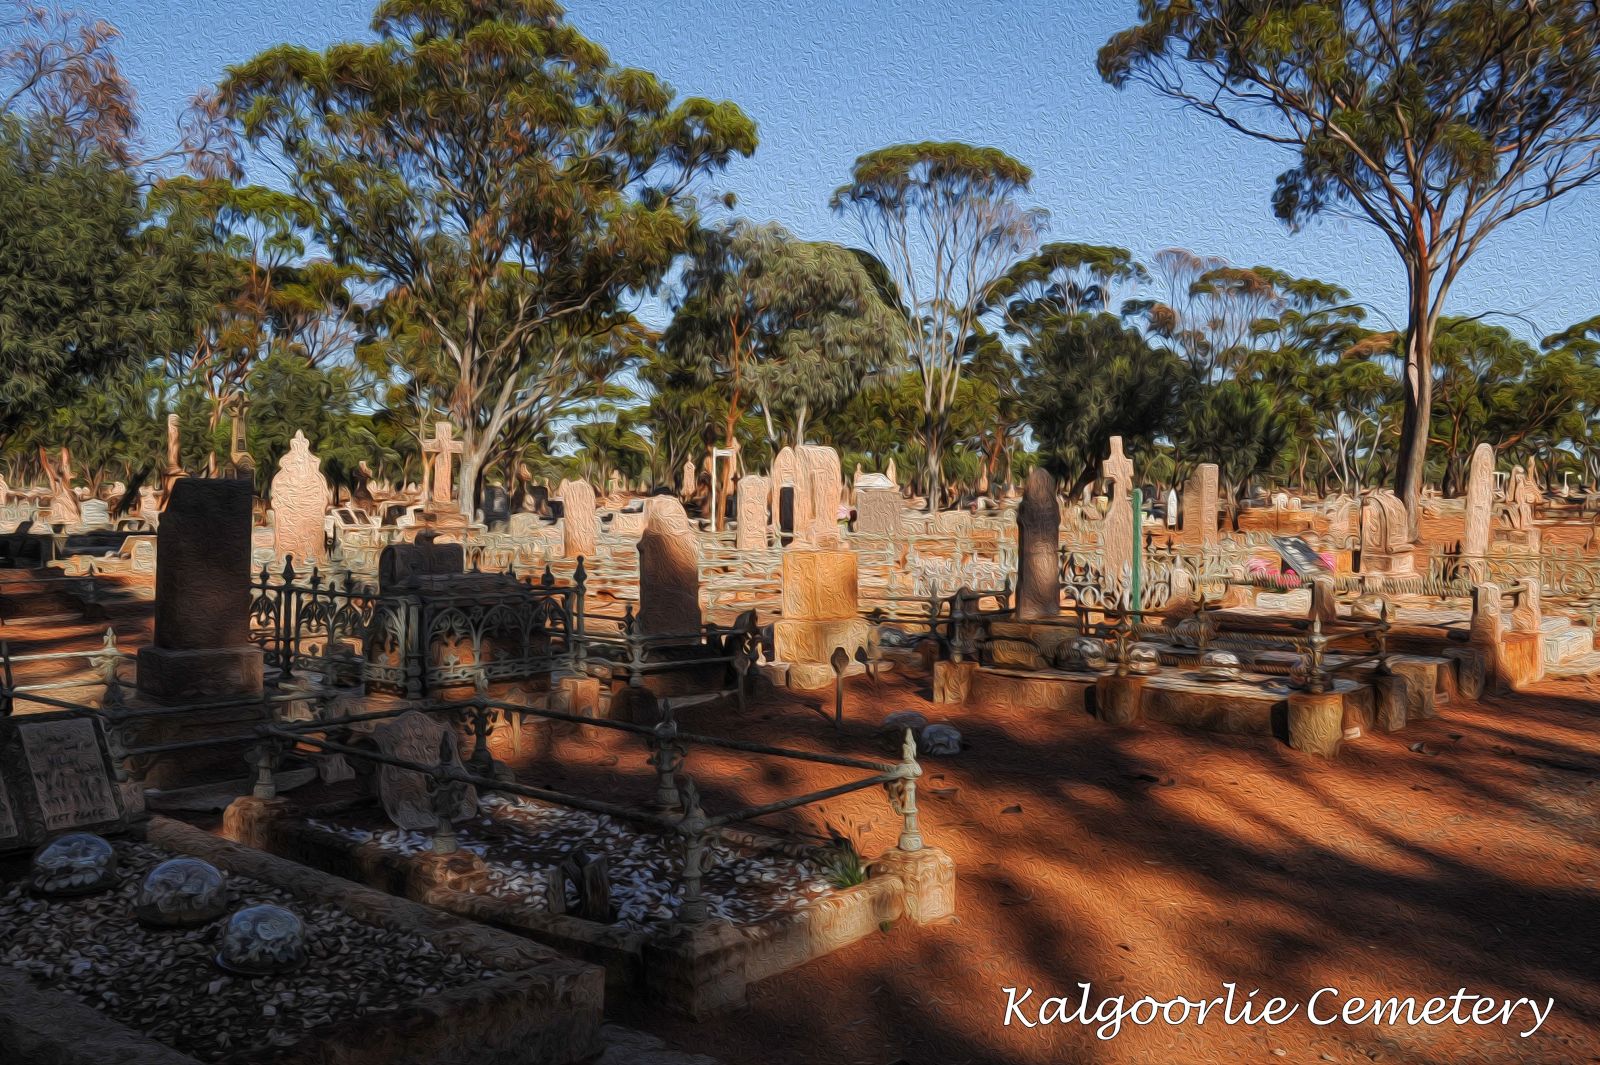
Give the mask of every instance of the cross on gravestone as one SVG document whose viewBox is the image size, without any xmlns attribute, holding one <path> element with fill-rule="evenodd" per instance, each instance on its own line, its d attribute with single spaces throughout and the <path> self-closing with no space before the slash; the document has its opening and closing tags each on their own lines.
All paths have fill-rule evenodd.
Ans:
<svg viewBox="0 0 1600 1065">
<path fill-rule="evenodd" d="M 453 456 L 461 455 L 464 450 L 464 442 L 454 439 L 452 423 L 446 421 L 435 422 L 434 437 L 422 441 L 421 448 L 425 459 L 431 455 L 433 467 L 430 500 L 440 504 L 450 504 L 456 501 Z"/>
</svg>

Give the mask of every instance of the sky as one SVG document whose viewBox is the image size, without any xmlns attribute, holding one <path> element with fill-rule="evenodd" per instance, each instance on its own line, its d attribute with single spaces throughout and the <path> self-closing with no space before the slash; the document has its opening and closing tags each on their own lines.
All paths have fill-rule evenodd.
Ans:
<svg viewBox="0 0 1600 1065">
<path fill-rule="evenodd" d="M 1341 284 L 1371 308 L 1370 324 L 1381 329 L 1404 324 L 1403 274 L 1392 250 L 1370 226 L 1343 219 L 1323 220 L 1293 234 L 1270 214 L 1270 190 L 1290 158 L 1137 86 L 1118 91 L 1100 81 L 1094 55 L 1107 38 L 1136 20 L 1133 0 L 990 2 L 823 0 L 794 3 L 687 0 L 665 3 L 571 0 L 568 18 L 621 64 L 652 70 L 681 94 L 733 100 L 759 125 L 760 148 L 715 179 L 716 192 L 733 191 L 744 216 L 781 222 L 803 237 L 860 244 L 854 221 L 831 214 L 826 203 L 859 154 L 882 146 L 921 140 L 958 140 L 1002 148 L 1034 169 L 1031 202 L 1052 214 L 1047 239 L 1123 246 L 1142 259 L 1173 245 L 1247 266 L 1263 264 Z M 81 9 L 113 22 L 124 36 L 119 55 L 137 91 L 150 143 L 163 143 L 194 91 L 216 82 L 225 66 L 283 41 L 316 47 L 369 35 L 371 5 L 365 0 L 271 4 L 246 0 L 72 0 Z M 1600 312 L 1600 186 L 1525 215 L 1497 231 L 1456 282 L 1447 313 L 1510 312 L 1517 317 L 1490 319 L 1534 339 Z"/>
</svg>

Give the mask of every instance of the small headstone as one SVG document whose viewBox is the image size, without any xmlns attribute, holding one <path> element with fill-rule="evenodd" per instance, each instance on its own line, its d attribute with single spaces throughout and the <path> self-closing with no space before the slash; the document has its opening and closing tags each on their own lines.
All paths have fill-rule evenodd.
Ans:
<svg viewBox="0 0 1600 1065">
<path fill-rule="evenodd" d="M 95 498 L 83 501 L 80 507 L 80 526 L 85 529 L 99 529 L 108 528 L 111 524 L 109 506 L 104 500 Z"/>
<path fill-rule="evenodd" d="M 681 504 L 672 496 L 655 496 L 646 501 L 646 526 L 639 539 L 639 608 L 636 631 L 642 634 L 692 634 L 698 632 L 702 618 L 699 600 L 699 577 L 696 537 Z"/>
<path fill-rule="evenodd" d="M 0 850 L 36 845 L 47 836 L 71 830 L 104 831 L 126 826 L 129 812 L 123 793 L 114 780 L 112 760 L 98 720 L 84 717 L 29 721 L 25 718 L 0 718 Z"/>
<path fill-rule="evenodd" d="M 563 556 L 570 559 L 581 556 L 591 557 L 595 556 L 598 527 L 598 521 L 595 510 L 595 493 L 589 482 L 582 480 L 563 480 L 559 486 L 558 493 L 563 505 L 562 524 L 563 540 Z"/>
<path fill-rule="evenodd" d="M 738 550 L 760 550 L 766 547 L 768 542 L 768 506 L 771 493 L 768 478 L 756 475 L 746 475 L 737 483 L 737 524 L 735 545 Z"/>
<path fill-rule="evenodd" d="M 450 754 L 449 764 L 461 769 L 459 746 L 454 732 L 420 711 L 411 710 L 373 729 L 372 737 L 383 755 L 425 765 L 438 765 L 442 741 L 447 744 Z M 438 824 L 430 799 L 427 776 L 417 771 L 384 764 L 380 766 L 378 774 L 379 797 L 389 817 L 400 829 L 433 830 Z M 458 821 L 475 816 L 478 810 L 477 789 L 467 786 L 453 820 Z"/>
</svg>

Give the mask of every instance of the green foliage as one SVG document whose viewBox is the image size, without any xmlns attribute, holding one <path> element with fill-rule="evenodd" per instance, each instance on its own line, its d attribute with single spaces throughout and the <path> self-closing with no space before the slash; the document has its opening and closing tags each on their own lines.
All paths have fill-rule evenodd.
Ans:
<svg viewBox="0 0 1600 1065">
<path fill-rule="evenodd" d="M 830 845 L 817 851 L 816 859 L 822 867 L 824 878 L 835 890 L 851 887 L 867 882 L 868 876 L 866 865 L 853 839 L 841 834 L 830 826 Z"/>
<path fill-rule="evenodd" d="M 98 377 L 181 345 L 193 328 L 192 278 L 186 272 L 185 250 L 151 228 L 134 176 L 99 156 L 80 157 L 59 152 L 48 136 L 10 117 L 0 116 L 0 285 L 0 442 L 9 438 L 42 411 L 70 403 L 94 384 Z"/>
<path fill-rule="evenodd" d="M 865 378 L 893 364 L 903 352 L 903 322 L 880 299 L 881 276 L 876 282 L 857 253 L 830 243 L 797 241 L 782 226 L 737 220 L 722 228 L 701 232 L 683 273 L 683 291 L 663 341 L 677 363 L 692 368 L 699 384 L 714 385 L 726 396 L 723 444 L 735 439 L 735 425 L 747 410 L 759 409 L 768 427 L 768 440 L 776 442 L 782 425 L 791 444 L 804 444 L 809 420 L 824 416 L 858 389 Z"/>
<path fill-rule="evenodd" d="M 533 440 L 573 403 L 595 399 L 597 371 L 617 372 L 618 364 L 597 357 L 631 321 L 620 301 L 659 282 L 694 232 L 694 206 L 686 194 L 696 180 L 755 150 L 755 126 L 734 105 L 693 98 L 675 102 L 671 90 L 648 72 L 614 66 L 602 48 L 564 21 L 561 7 L 548 0 L 386 0 L 374 16 L 375 41 L 337 44 L 322 52 L 282 45 L 230 69 L 221 90 L 223 111 L 250 144 L 286 159 L 294 192 L 318 208 L 320 236 L 340 263 L 358 263 L 378 278 L 396 307 L 387 320 L 416 322 L 406 374 L 451 414 L 464 438 L 463 479 L 470 486 L 505 438 Z"/>
<path fill-rule="evenodd" d="M 1025 346 L 1022 356 L 1027 375 L 1023 387 L 1040 464 L 1055 476 L 1069 495 L 1099 476 L 1098 464 L 1105 456 L 1109 437 L 1120 434 L 1132 453 L 1147 448 L 1171 429 L 1186 371 L 1183 362 L 1166 349 L 1153 347 L 1140 331 L 1123 325 L 1114 315 L 1102 314 L 1061 316 Z"/>
</svg>

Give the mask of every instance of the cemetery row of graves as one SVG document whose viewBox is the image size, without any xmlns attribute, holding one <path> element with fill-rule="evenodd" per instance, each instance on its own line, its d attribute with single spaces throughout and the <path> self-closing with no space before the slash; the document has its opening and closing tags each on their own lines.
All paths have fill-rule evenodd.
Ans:
<svg viewBox="0 0 1600 1065">
<path fill-rule="evenodd" d="M 846 476 L 830 447 L 784 449 L 766 474 L 735 470 L 730 498 L 693 518 L 677 495 L 606 494 L 575 480 L 529 495 L 515 513 L 462 517 L 448 423 L 438 428 L 432 481 L 416 498 L 384 488 L 406 525 L 339 520 L 317 458 L 299 437 L 273 477 L 269 510 L 258 507 L 248 476 L 188 477 L 175 467 L 137 520 L 114 529 L 95 500 L 12 493 L 0 599 L 7 621 L 0 726 L 1 1032 L 38 1062 L 440 1061 L 473 1046 L 476 1061 L 576 1062 L 598 1051 L 609 996 L 700 1019 L 738 1008 L 756 984 L 901 923 L 931 927 L 959 911 L 958 868 L 920 824 L 918 787 L 929 759 L 961 758 L 961 730 L 874 699 L 886 675 L 917 679 L 936 708 L 1096 717 L 1103 727 L 1179 728 L 1267 737 L 1314 761 L 1497 691 L 1594 669 L 1600 568 L 1583 553 L 1594 531 L 1580 507 L 1540 495 L 1520 469 L 1498 480 L 1487 447 L 1474 456 L 1464 499 L 1425 499 L 1430 528 L 1453 531 L 1418 543 L 1394 494 L 1271 500 L 1246 532 L 1222 529 L 1215 467 L 1201 466 L 1160 518 L 1142 506 L 1132 464 L 1112 438 L 1098 498 L 1065 499 L 1042 469 L 991 506 L 929 515 L 912 509 L 891 470 Z M 865 717 L 880 735 L 876 757 L 737 739 L 701 726 L 715 708 L 748 717 L 777 691 L 815 693 L 815 711 L 836 730 Z M 847 796 L 877 796 L 894 845 L 863 855 L 848 838 L 807 842 L 772 830 L 767 819 Z M 634 788 L 584 788 L 542 783 L 540 765 L 601 732 L 629 751 Z M 803 762 L 816 784 L 752 803 L 727 786 L 739 771 Z"/>
</svg>

